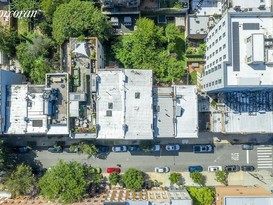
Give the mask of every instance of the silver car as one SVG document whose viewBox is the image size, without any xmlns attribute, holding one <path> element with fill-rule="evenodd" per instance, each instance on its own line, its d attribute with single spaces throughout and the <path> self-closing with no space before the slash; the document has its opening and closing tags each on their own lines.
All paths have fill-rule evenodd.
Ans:
<svg viewBox="0 0 273 205">
<path fill-rule="evenodd" d="M 125 146 L 113 146 L 112 149 L 113 152 L 127 152 L 127 147 Z"/>
<path fill-rule="evenodd" d="M 180 145 L 176 144 L 177 145 L 166 145 L 166 150 L 169 151 L 179 151 L 180 149 Z"/>
<path fill-rule="evenodd" d="M 158 173 L 168 173 L 170 170 L 170 168 L 168 167 L 155 167 L 155 172 Z"/>
</svg>

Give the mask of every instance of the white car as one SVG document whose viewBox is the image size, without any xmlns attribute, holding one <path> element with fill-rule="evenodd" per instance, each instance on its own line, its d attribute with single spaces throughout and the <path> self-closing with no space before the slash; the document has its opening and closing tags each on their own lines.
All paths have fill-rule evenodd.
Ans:
<svg viewBox="0 0 273 205">
<path fill-rule="evenodd" d="M 160 145 L 154 145 L 151 150 L 152 151 L 160 151 Z"/>
<path fill-rule="evenodd" d="M 127 152 L 127 147 L 125 146 L 113 146 L 112 149 L 113 152 Z"/>
<path fill-rule="evenodd" d="M 168 167 L 155 167 L 155 172 L 158 173 L 168 173 L 170 170 L 170 168 Z"/>
<path fill-rule="evenodd" d="M 208 166 L 208 171 L 211 172 L 222 171 L 222 169 L 223 171 L 222 166 Z"/>
<path fill-rule="evenodd" d="M 166 145 L 166 150 L 169 151 L 176 151 L 180 150 L 180 145 L 176 144 L 178 145 Z"/>
</svg>

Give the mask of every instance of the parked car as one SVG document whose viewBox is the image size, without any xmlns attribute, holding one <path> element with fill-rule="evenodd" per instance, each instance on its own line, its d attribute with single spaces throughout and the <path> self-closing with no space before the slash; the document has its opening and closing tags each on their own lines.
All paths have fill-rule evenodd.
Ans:
<svg viewBox="0 0 273 205">
<path fill-rule="evenodd" d="M 189 172 L 191 173 L 196 171 L 201 172 L 203 171 L 203 167 L 201 166 L 189 166 L 188 169 Z"/>
<path fill-rule="evenodd" d="M 155 167 L 155 172 L 158 173 L 168 173 L 170 170 L 170 168 L 168 167 Z"/>
<path fill-rule="evenodd" d="M 236 172 L 240 171 L 240 166 L 238 165 L 229 165 L 225 167 L 225 170 L 228 172 Z"/>
<path fill-rule="evenodd" d="M 243 165 L 245 166 L 241 166 L 241 170 L 243 171 L 247 171 L 250 172 L 255 170 L 254 166 L 250 165 Z"/>
<path fill-rule="evenodd" d="M 110 173 L 108 174 L 115 172 L 120 173 L 121 171 L 121 169 L 120 168 L 112 167 L 111 168 L 107 168 L 107 173 Z"/>
<path fill-rule="evenodd" d="M 253 144 L 243 144 L 242 147 L 243 150 L 253 150 L 254 147 Z"/>
<path fill-rule="evenodd" d="M 126 152 L 127 151 L 127 147 L 125 146 L 113 146 L 112 149 L 113 152 Z"/>
<path fill-rule="evenodd" d="M 154 145 L 151 150 L 152 151 L 160 151 L 160 145 L 156 144 L 158 145 Z"/>
<path fill-rule="evenodd" d="M 132 145 L 128 146 L 128 149 L 130 152 L 135 151 L 140 151 L 140 147 L 137 145 Z"/>
<path fill-rule="evenodd" d="M 108 153 L 110 150 L 108 146 L 103 146 L 101 145 L 96 147 L 98 147 L 98 152 L 101 153 Z"/>
<path fill-rule="evenodd" d="M 67 147 L 62 150 L 68 153 L 78 153 L 79 151 L 79 147 L 75 146 L 76 147 L 72 150 L 71 151 L 70 147 Z"/>
<path fill-rule="evenodd" d="M 63 150 L 61 146 L 55 146 L 54 147 L 50 147 L 49 146 L 48 151 L 54 153 L 59 153 L 63 152 Z"/>
<path fill-rule="evenodd" d="M 208 170 L 209 172 L 213 172 L 222 171 L 222 166 L 208 166 Z"/>
<path fill-rule="evenodd" d="M 176 144 L 177 145 L 166 145 L 166 150 L 169 151 L 176 151 L 180 150 L 180 145 Z"/>
<path fill-rule="evenodd" d="M 101 168 L 97 167 L 98 168 L 90 167 L 88 168 L 90 173 L 96 174 L 100 174 L 102 172 Z"/>
<path fill-rule="evenodd" d="M 194 145 L 193 148 L 193 152 L 196 153 L 212 153 L 213 151 L 213 146 L 210 144 L 206 144 L 208 145 Z"/>
<path fill-rule="evenodd" d="M 21 147 L 14 147 L 12 148 L 14 152 L 21 153 L 28 153 L 31 149 L 28 147 L 25 146 Z"/>
</svg>

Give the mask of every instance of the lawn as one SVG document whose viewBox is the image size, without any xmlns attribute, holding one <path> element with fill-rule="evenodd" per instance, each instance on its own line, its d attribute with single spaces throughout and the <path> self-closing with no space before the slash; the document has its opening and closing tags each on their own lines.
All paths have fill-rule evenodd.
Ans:
<svg viewBox="0 0 273 205">
<path fill-rule="evenodd" d="M 18 34 L 26 34 L 28 31 L 28 22 L 27 21 L 22 19 L 18 19 Z"/>
</svg>

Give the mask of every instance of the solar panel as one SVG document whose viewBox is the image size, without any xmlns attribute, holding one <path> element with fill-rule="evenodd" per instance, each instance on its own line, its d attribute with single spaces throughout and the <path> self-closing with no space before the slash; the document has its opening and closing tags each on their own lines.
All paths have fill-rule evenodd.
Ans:
<svg viewBox="0 0 273 205">
<path fill-rule="evenodd" d="M 243 30 L 259 30 L 260 27 L 259 23 L 243 23 Z"/>
<path fill-rule="evenodd" d="M 239 50 L 240 52 L 239 35 L 239 22 L 233 22 L 232 25 L 233 31 L 232 35 L 233 39 L 233 71 L 240 71 L 240 54 Z"/>
</svg>

